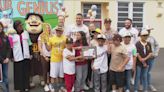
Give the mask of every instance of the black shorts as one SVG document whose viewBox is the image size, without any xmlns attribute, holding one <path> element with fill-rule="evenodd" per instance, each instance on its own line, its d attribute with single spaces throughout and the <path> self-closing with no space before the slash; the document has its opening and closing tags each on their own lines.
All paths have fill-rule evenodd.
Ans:
<svg viewBox="0 0 164 92">
<path fill-rule="evenodd" d="M 125 86 L 125 73 L 123 72 L 117 72 L 110 70 L 110 81 L 112 85 L 116 85 L 117 88 L 120 88 Z"/>
</svg>

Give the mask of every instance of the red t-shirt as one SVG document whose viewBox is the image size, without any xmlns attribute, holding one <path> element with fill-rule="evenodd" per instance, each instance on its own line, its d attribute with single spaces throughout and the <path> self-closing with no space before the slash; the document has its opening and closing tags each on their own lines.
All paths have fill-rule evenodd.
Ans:
<svg viewBox="0 0 164 92">
<path fill-rule="evenodd" d="M 86 60 L 82 61 L 76 62 L 76 65 L 83 65 L 87 64 L 87 61 Z M 75 50 L 75 56 L 80 56 L 81 54 L 81 50 L 83 49 L 77 49 L 79 50 Z M 74 47 L 80 47 L 75 43 L 74 43 Z M 84 45 L 81 44 L 80 46 L 82 47 Z"/>
</svg>

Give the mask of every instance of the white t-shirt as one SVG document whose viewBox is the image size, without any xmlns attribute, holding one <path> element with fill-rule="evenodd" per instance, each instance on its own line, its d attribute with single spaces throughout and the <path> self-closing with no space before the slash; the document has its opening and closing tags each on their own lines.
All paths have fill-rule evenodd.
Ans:
<svg viewBox="0 0 164 92">
<path fill-rule="evenodd" d="M 127 31 L 129 31 L 132 35 L 133 37 L 131 39 L 131 43 L 135 44 L 138 40 L 140 38 L 138 37 L 139 31 L 138 30 L 132 27 L 133 28 L 127 29 L 125 27 L 123 28 L 119 31 L 119 36 L 120 34 L 123 38 L 124 33 Z"/>
<path fill-rule="evenodd" d="M 90 42 L 90 46 L 97 46 L 98 44 L 97 40 L 96 39 L 92 39 Z"/>
<path fill-rule="evenodd" d="M 75 61 L 70 61 L 66 58 L 68 55 L 75 56 L 75 50 L 72 51 L 72 52 L 66 48 L 63 50 L 63 65 L 64 73 L 69 74 L 75 74 Z"/>
<path fill-rule="evenodd" d="M 94 68 L 95 69 L 100 69 L 100 73 L 106 73 L 108 70 L 108 63 L 107 50 L 107 46 L 105 45 L 102 47 L 98 46 L 96 47 L 97 49 L 97 58 L 94 60 L 92 68 L 93 66 Z"/>
<path fill-rule="evenodd" d="M 32 44 L 28 42 L 30 41 L 29 35 L 27 31 L 23 31 L 22 35 L 21 33 L 22 39 L 22 46 L 21 44 L 21 40 L 19 35 L 17 34 L 9 35 L 11 45 L 12 44 L 13 44 L 12 51 L 13 49 L 13 53 L 14 61 L 17 62 L 21 61 L 25 59 L 30 59 L 30 53 L 29 46 Z"/>
<path fill-rule="evenodd" d="M 128 63 L 126 64 L 125 69 L 128 70 L 132 69 L 133 67 L 133 56 L 136 56 L 137 55 L 137 51 L 135 45 L 133 44 L 129 44 L 127 45 L 123 43 L 123 44 L 126 48 L 128 52 L 128 55 L 130 59 Z"/>
<path fill-rule="evenodd" d="M 42 55 L 43 53 L 45 57 L 46 56 L 50 57 L 50 51 L 48 51 L 45 45 L 45 43 L 42 43 L 42 53 L 43 51 Z M 38 40 L 39 41 L 41 41 L 41 37 L 39 35 Z"/>
<path fill-rule="evenodd" d="M 72 38 L 73 38 L 74 41 L 76 41 L 76 33 L 80 31 L 81 31 L 85 32 L 87 39 L 90 39 L 90 35 L 88 27 L 85 25 L 84 24 L 80 26 L 78 26 L 74 24 L 75 25 L 69 26 L 71 27 L 67 30 L 66 34 L 67 33 L 66 35 Z"/>
</svg>

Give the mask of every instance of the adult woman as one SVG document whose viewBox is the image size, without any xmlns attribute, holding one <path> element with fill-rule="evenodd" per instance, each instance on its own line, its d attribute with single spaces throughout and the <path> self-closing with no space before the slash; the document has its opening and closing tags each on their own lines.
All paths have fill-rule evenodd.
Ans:
<svg viewBox="0 0 164 92">
<path fill-rule="evenodd" d="M 44 89 L 46 92 L 49 91 L 48 82 L 49 84 L 49 74 L 50 68 L 49 70 L 50 66 L 50 61 L 49 63 L 50 59 L 49 61 L 50 55 L 50 51 L 47 50 L 46 47 L 45 43 L 49 40 L 48 39 L 51 35 L 51 28 L 50 24 L 46 23 L 44 23 L 43 26 L 43 31 L 40 35 L 38 39 L 38 45 L 41 57 L 42 68 L 43 70 L 43 75 L 44 83 L 42 84 L 45 84 Z"/>
<path fill-rule="evenodd" d="M 23 27 L 21 21 L 18 20 L 14 22 L 14 26 L 13 24 L 15 31 L 16 29 L 17 34 L 15 34 L 11 36 L 10 37 L 10 42 L 12 45 L 13 54 L 14 62 L 14 89 L 18 91 L 16 92 L 24 91 L 28 91 L 29 87 L 29 66 L 30 54 L 29 47 L 31 44 L 31 43 L 28 32 L 23 30 Z"/>
<path fill-rule="evenodd" d="M 2 65 L 2 73 L 3 77 L 2 75 L 3 79 L 4 87 L 8 90 L 8 64 L 11 51 L 9 42 L 8 38 L 5 34 L 3 30 L 4 28 L 2 23 L 0 21 L 0 52 L 3 52 L 1 53 L 0 54 L 0 62 Z M 9 91 L 4 91 L 4 92 L 8 92 Z"/>
</svg>

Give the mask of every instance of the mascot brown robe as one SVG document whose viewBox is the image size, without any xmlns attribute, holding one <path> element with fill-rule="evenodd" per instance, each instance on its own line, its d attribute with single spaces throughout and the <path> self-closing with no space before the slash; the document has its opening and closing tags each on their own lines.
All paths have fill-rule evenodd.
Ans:
<svg viewBox="0 0 164 92">
<path fill-rule="evenodd" d="M 30 73 L 31 77 L 35 76 L 36 75 L 42 75 L 42 70 L 40 58 L 40 55 L 38 47 L 38 38 L 39 36 L 42 32 L 42 23 L 44 22 L 43 18 L 40 14 L 32 13 L 28 13 L 25 19 L 25 22 L 26 26 L 25 26 L 27 31 L 29 32 L 30 38 L 32 42 L 32 48 L 31 46 L 30 50 L 32 54 L 32 58 L 30 64 Z"/>
</svg>

